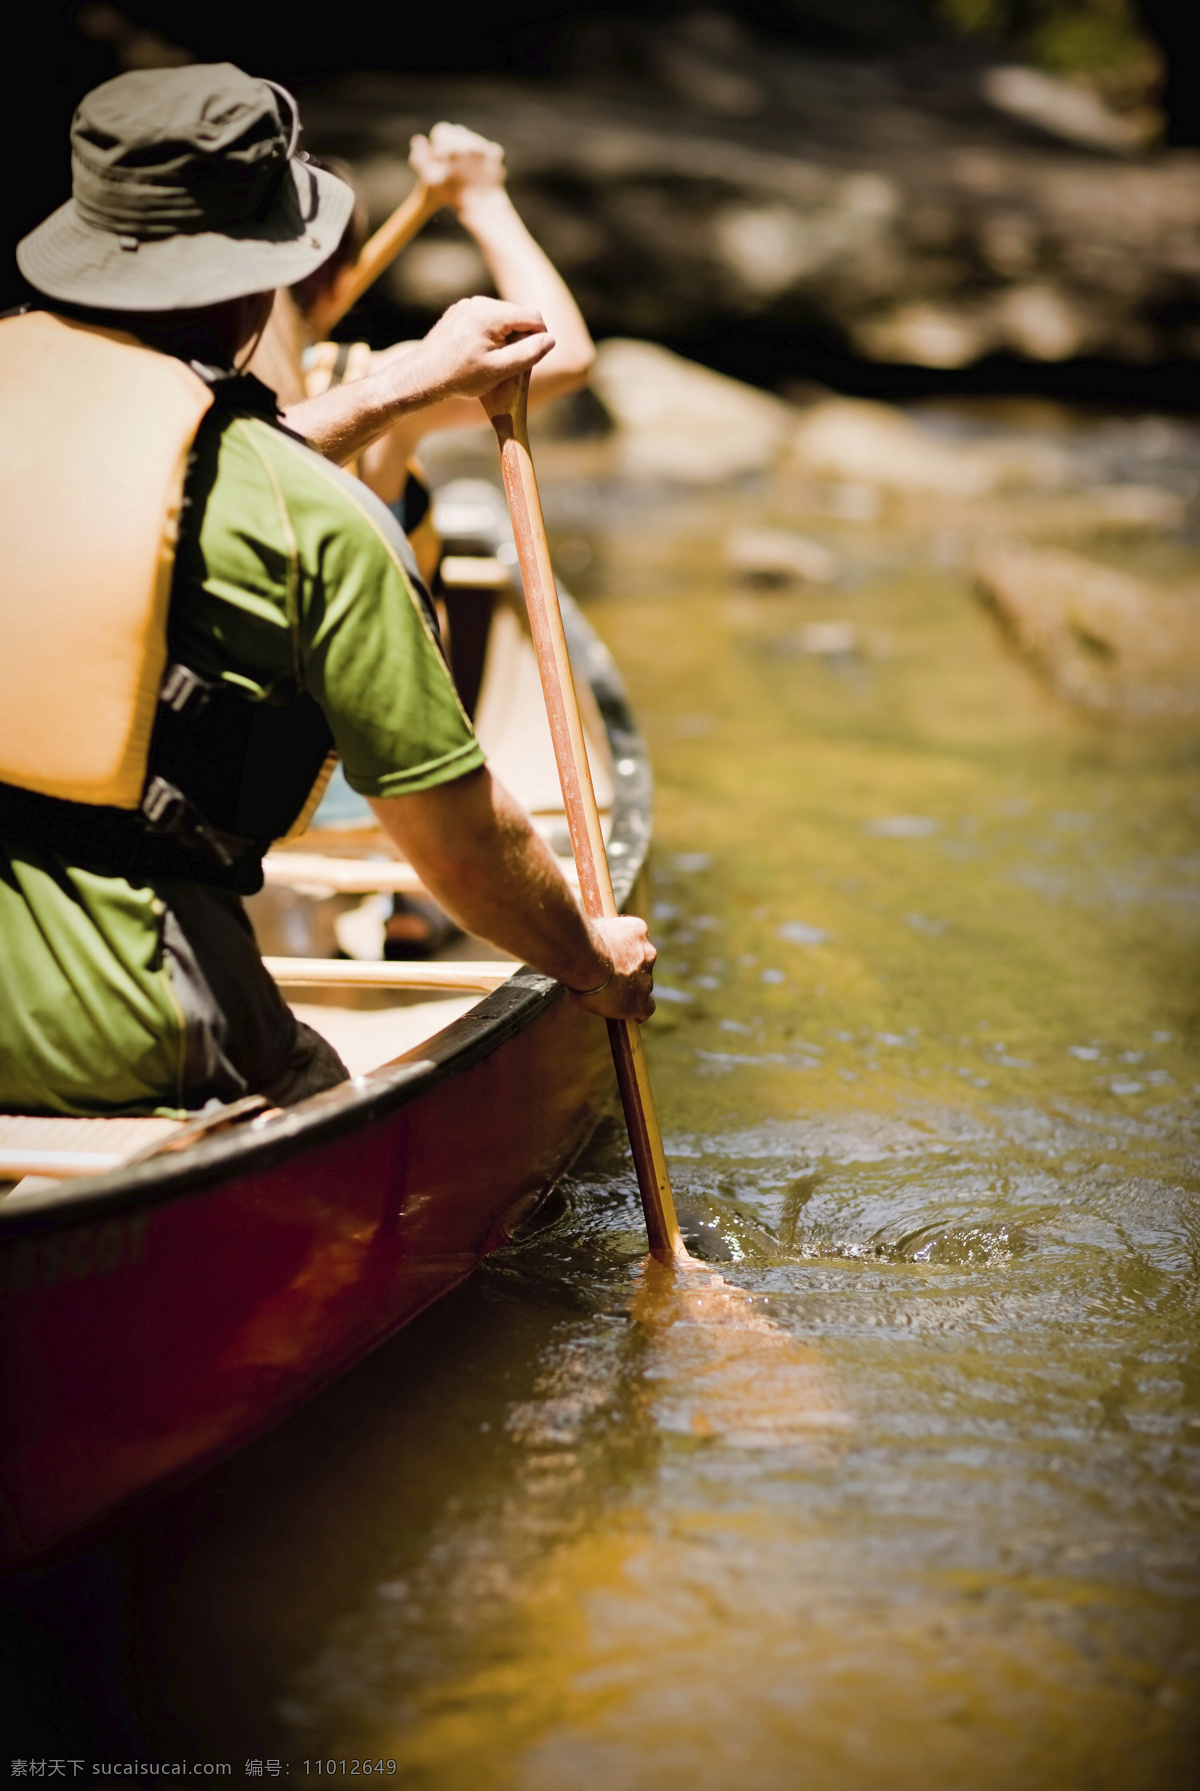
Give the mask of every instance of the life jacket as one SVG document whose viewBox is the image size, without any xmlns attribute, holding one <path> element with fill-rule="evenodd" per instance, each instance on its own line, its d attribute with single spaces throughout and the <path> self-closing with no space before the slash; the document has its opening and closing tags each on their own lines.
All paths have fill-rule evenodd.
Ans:
<svg viewBox="0 0 1200 1791">
<path fill-rule="evenodd" d="M 316 701 L 299 690 L 280 703 L 255 702 L 231 685 L 210 683 L 168 655 L 170 598 L 189 457 L 199 426 L 214 404 L 274 418 L 274 398 L 256 380 L 216 374 L 146 347 L 128 335 L 42 310 L 0 320 L 0 830 L 134 880 L 179 876 L 250 892 L 262 886 L 261 854 L 311 813 L 332 763 L 332 736 Z"/>
</svg>

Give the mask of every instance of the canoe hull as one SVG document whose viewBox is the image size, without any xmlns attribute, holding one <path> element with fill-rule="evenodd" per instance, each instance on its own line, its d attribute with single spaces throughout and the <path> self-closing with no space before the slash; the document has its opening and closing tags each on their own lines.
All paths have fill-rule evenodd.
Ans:
<svg viewBox="0 0 1200 1791">
<path fill-rule="evenodd" d="M 146 1497 L 195 1474 L 272 1425 L 466 1276 L 534 1207 L 585 1141 L 614 1089 L 605 1028 L 558 993 L 535 1017 L 468 1066 L 344 1134 L 298 1145 L 272 1162 L 220 1176 L 178 1197 L 75 1216 L 73 1224 L 34 1231 L 0 1246 L 0 1313 L 6 1417 L 0 1452 L 0 1513 L 4 1568 L 19 1567 L 81 1540 Z"/>
</svg>

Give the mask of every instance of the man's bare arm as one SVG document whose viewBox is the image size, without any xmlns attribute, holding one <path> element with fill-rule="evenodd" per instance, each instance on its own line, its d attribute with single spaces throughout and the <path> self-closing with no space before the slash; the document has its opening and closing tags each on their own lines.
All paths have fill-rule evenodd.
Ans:
<svg viewBox="0 0 1200 1791">
<path fill-rule="evenodd" d="M 410 163 L 424 184 L 456 215 L 478 244 L 500 298 L 515 304 L 535 306 L 555 339 L 555 345 L 533 369 L 528 398 L 529 412 L 584 385 L 596 352 L 583 317 L 566 284 L 520 218 L 506 190 L 503 148 L 465 127 L 442 122 L 428 136 L 414 136 Z M 480 416 L 475 400 L 452 396 L 401 417 L 369 447 L 358 470 L 370 487 L 389 502 L 405 488 L 408 461 L 427 432 L 476 426 Z M 411 345 L 405 344 L 375 354 L 375 366 L 395 354 L 410 352 Z"/>
<path fill-rule="evenodd" d="M 531 307 L 487 298 L 469 298 L 453 305 L 423 339 L 406 352 L 389 359 L 375 373 L 288 406 L 283 412 L 285 423 L 319 452 L 341 464 L 352 459 L 401 416 L 451 397 L 477 398 L 504 380 L 532 367 L 554 348 L 554 339 L 546 330 L 540 313 Z"/>
<path fill-rule="evenodd" d="M 596 352 L 583 317 L 567 285 L 520 218 L 506 189 L 504 148 L 463 126 L 441 121 L 427 136 L 413 136 L 409 160 L 420 179 L 450 207 L 478 244 L 500 298 L 519 304 L 534 304 L 555 337 L 555 347 L 536 368 L 529 391 L 529 411 L 584 384 Z"/>
<path fill-rule="evenodd" d="M 575 998 L 589 1011 L 608 1017 L 644 1020 L 653 1012 L 652 969 L 656 954 L 643 921 L 632 916 L 592 923 L 583 915 L 554 858 L 519 805 L 485 768 L 429 792 L 371 801 L 375 814 L 438 901 L 462 926 L 576 991 L 597 990 L 594 995 Z"/>
</svg>

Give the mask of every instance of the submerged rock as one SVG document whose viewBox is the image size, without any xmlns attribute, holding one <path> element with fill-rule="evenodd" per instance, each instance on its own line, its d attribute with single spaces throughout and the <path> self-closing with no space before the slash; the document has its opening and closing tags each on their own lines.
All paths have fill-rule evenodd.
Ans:
<svg viewBox="0 0 1200 1791">
<path fill-rule="evenodd" d="M 843 659 L 860 651 L 861 644 L 858 630 L 852 622 L 840 620 L 808 623 L 797 632 L 795 639 L 796 648 L 801 653 L 832 660 Z M 792 942 L 813 943 L 809 939 L 800 940 L 798 934 L 786 935 L 781 931 L 781 936 L 792 937 Z"/>
<path fill-rule="evenodd" d="M 1018 646 L 1036 663 L 1060 693 L 1090 710 L 1141 715 L 1192 715 L 1200 713 L 1200 588 L 1161 585 L 1125 574 L 1071 552 L 1012 543 L 992 547 L 981 556 L 977 570 L 981 592 L 999 614 Z"/>
<path fill-rule="evenodd" d="M 783 585 L 791 583 L 828 583 L 837 576 L 838 559 L 827 547 L 791 530 L 755 527 L 734 529 L 725 537 L 724 550 L 725 563 L 737 577 L 760 585 Z"/>
</svg>

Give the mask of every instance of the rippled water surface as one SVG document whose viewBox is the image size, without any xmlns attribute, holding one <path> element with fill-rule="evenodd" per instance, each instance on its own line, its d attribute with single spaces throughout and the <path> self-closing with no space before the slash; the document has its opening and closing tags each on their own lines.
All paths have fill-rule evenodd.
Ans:
<svg viewBox="0 0 1200 1791">
<path fill-rule="evenodd" d="M 716 1270 L 681 1292 L 645 1267 L 631 1170 L 617 1129 L 605 1127 L 537 1229 L 305 1413 L 75 1569 L 73 1593 L 124 1638 L 90 1694 L 119 1730 L 222 1759 L 395 1758 L 401 1783 L 441 1788 L 807 1788 L 1182 1787 L 1196 1782 L 1200 1656 L 1200 1172 L 1196 986 L 1200 803 L 1195 736 L 1073 716 L 1012 655 L 972 594 L 965 556 L 926 530 L 825 524 L 843 573 L 819 593 L 739 590 L 722 570 L 722 532 L 736 521 L 793 522 L 778 492 L 671 498 L 623 490 L 581 446 L 547 463 L 558 542 L 627 677 L 654 754 L 660 794 L 655 896 L 663 994 L 650 1049 L 678 1195 Z M 850 650 L 812 652 L 812 623 L 850 623 Z M 1125 543 L 1124 565 L 1168 549 Z"/>
</svg>

